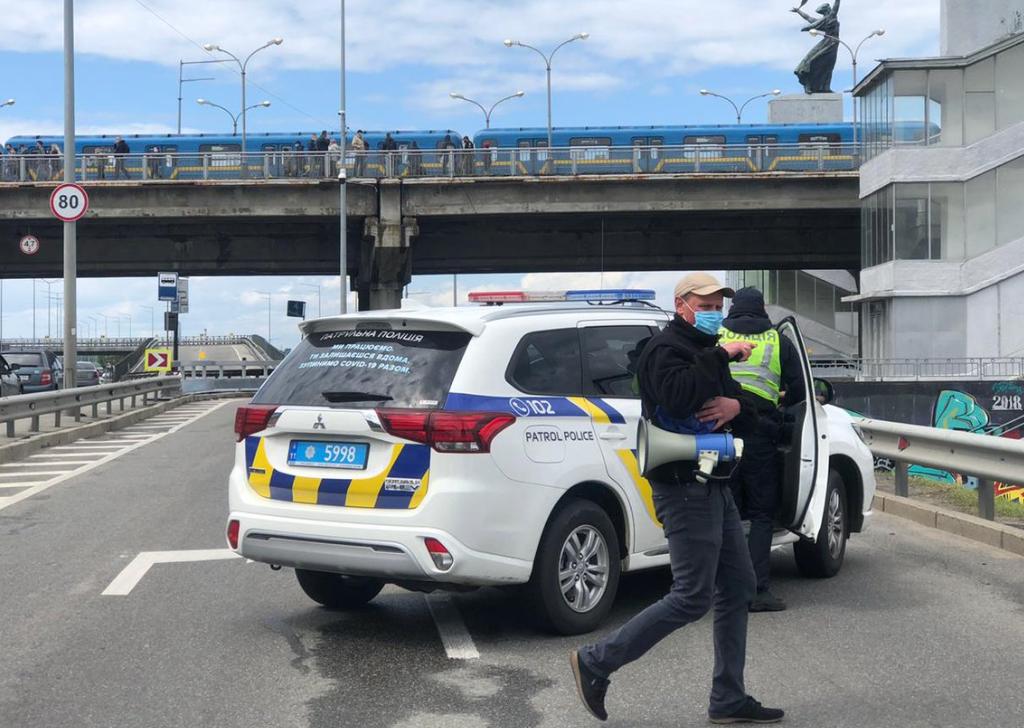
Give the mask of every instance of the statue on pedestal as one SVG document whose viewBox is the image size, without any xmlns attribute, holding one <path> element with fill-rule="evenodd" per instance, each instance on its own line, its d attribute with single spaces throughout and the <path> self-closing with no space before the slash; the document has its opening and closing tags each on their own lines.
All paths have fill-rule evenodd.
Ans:
<svg viewBox="0 0 1024 728">
<path fill-rule="evenodd" d="M 840 28 L 838 17 L 841 0 L 835 0 L 833 5 L 826 3 L 819 6 L 816 11 L 820 17 L 816 19 L 801 10 L 808 0 L 802 0 L 800 7 L 792 8 L 791 12 L 799 14 L 808 24 L 802 31 L 806 32 L 817 30 L 823 37 L 808 53 L 797 67 L 794 72 L 807 94 L 822 93 L 832 93 L 831 82 L 834 68 L 837 60 Z"/>
</svg>

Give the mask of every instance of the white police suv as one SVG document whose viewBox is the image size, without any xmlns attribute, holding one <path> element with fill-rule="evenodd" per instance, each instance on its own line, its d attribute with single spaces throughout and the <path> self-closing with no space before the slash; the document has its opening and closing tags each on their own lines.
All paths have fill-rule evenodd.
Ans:
<svg viewBox="0 0 1024 728">
<path fill-rule="evenodd" d="M 390 582 L 414 590 L 526 584 L 542 623 L 563 634 L 586 632 L 600 624 L 614 600 L 621 573 L 668 564 L 667 546 L 652 503 L 650 484 L 638 472 L 635 444 L 640 407 L 631 366 L 649 337 L 668 322 L 670 315 L 638 299 L 653 298 L 653 292 L 621 291 L 471 294 L 471 300 L 508 305 L 368 312 L 303 322 L 303 339 L 236 417 L 236 463 L 229 477 L 228 545 L 246 558 L 295 569 L 300 586 L 314 600 L 333 609 L 364 604 Z M 808 362 L 804 357 L 806 399 L 785 414 L 793 425 L 791 441 L 780 445 L 782 496 L 774 545 L 793 543 L 800 572 L 820 578 L 834 575 L 842 564 L 847 536 L 864 528 L 875 489 L 872 458 L 843 410 L 816 402 Z M 788 319 L 777 328 L 805 351 L 797 326 Z"/>
</svg>

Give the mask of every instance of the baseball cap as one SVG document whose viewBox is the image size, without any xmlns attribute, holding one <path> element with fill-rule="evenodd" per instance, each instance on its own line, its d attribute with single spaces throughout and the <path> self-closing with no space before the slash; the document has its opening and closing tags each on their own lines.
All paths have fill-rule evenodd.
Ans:
<svg viewBox="0 0 1024 728">
<path fill-rule="evenodd" d="M 674 297 L 679 298 L 691 293 L 697 295 L 709 295 L 720 292 L 727 298 L 736 295 L 733 289 L 723 285 L 712 275 L 704 272 L 693 272 L 683 277 L 676 285 L 674 291 Z"/>
</svg>

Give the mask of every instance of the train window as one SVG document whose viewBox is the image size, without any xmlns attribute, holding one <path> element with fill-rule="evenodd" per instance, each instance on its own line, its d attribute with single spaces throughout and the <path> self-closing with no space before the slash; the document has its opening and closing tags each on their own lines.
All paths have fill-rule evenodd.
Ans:
<svg viewBox="0 0 1024 728">
<path fill-rule="evenodd" d="M 686 136 L 683 140 L 684 146 L 689 148 L 684 149 L 683 153 L 683 157 L 691 160 L 697 158 L 706 159 L 723 155 L 726 139 L 724 135 L 702 135 L 700 136 Z M 700 147 L 696 150 L 692 147 Z"/>
<path fill-rule="evenodd" d="M 610 156 L 610 152 L 609 148 L 612 142 L 610 137 L 575 137 L 570 139 L 570 159 L 581 161 L 607 160 Z"/>
<path fill-rule="evenodd" d="M 779 139 L 777 135 L 765 135 L 763 138 L 763 142 L 766 144 L 779 144 Z"/>
<path fill-rule="evenodd" d="M 746 143 L 749 145 L 760 145 L 763 140 L 761 136 L 755 135 L 748 135 L 746 138 Z"/>
<path fill-rule="evenodd" d="M 813 134 L 800 134 L 797 141 L 801 144 L 823 145 L 840 143 L 840 135 L 837 133 L 817 133 Z"/>
<path fill-rule="evenodd" d="M 686 145 L 723 145 L 726 143 L 726 139 L 724 135 L 710 135 L 708 136 L 688 136 L 684 137 L 683 142 Z"/>
<path fill-rule="evenodd" d="M 199 144 L 199 152 L 204 155 L 208 155 L 210 168 L 218 168 L 237 166 L 241 164 L 241 148 L 239 144 Z"/>
</svg>

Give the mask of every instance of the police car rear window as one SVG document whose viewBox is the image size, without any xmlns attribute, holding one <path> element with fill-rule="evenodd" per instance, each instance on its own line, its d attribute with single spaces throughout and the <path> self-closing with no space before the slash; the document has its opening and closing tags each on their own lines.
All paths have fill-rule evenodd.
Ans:
<svg viewBox="0 0 1024 728">
<path fill-rule="evenodd" d="M 370 330 L 358 329 L 320 332 L 311 335 L 299 343 L 256 394 L 253 403 L 360 408 L 380 406 L 395 407 L 440 408 L 443 404 L 471 335 L 460 331 L 431 331 L 379 329 Z"/>
</svg>

